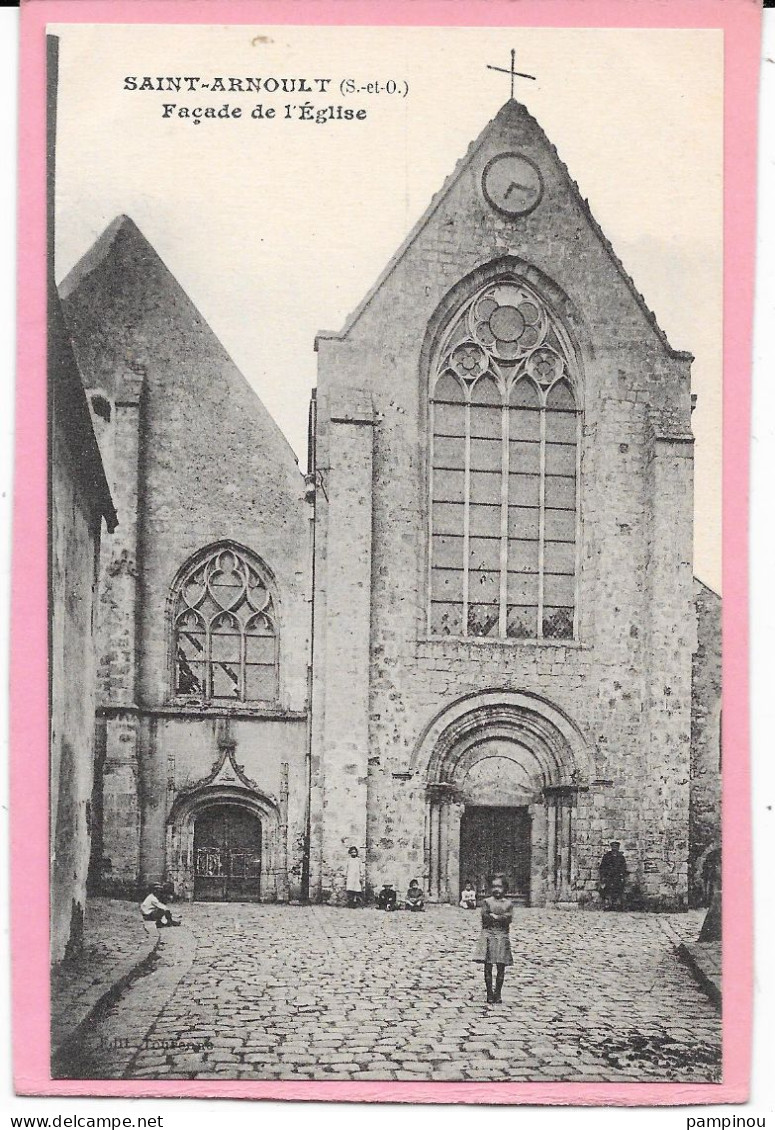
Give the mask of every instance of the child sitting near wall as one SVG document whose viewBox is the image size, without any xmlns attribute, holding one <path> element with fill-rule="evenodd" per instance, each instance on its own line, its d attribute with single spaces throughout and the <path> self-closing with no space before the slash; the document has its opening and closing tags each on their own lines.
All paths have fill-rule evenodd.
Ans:
<svg viewBox="0 0 775 1130">
<path fill-rule="evenodd" d="M 397 894 L 392 883 L 384 882 L 377 896 L 377 903 L 378 909 L 385 911 L 392 911 L 396 909 L 397 903 Z"/>
<path fill-rule="evenodd" d="M 158 896 L 163 895 L 170 889 L 156 883 L 140 904 L 140 910 L 144 921 L 156 922 L 157 928 L 181 926 L 181 920 L 174 918 L 170 907 L 161 901 Z"/>
<path fill-rule="evenodd" d="M 410 883 L 406 896 L 405 904 L 407 910 L 414 911 L 424 911 L 424 895 L 417 879 L 415 878 Z"/>
<path fill-rule="evenodd" d="M 464 909 L 471 910 L 476 909 L 477 902 L 476 891 L 471 880 L 468 880 L 461 894 L 459 906 Z"/>
</svg>

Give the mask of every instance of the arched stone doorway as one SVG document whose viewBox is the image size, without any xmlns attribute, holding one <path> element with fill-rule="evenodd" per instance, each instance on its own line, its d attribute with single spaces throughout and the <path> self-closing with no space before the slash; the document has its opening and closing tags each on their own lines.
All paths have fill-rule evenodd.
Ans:
<svg viewBox="0 0 775 1130">
<path fill-rule="evenodd" d="M 287 901 L 288 892 L 286 828 L 281 822 L 278 808 L 270 799 L 256 792 L 232 786 L 206 786 L 176 799 L 168 820 L 167 835 L 167 871 L 180 897 L 210 901 Z"/>
<path fill-rule="evenodd" d="M 456 902 L 463 882 L 472 879 L 481 890 L 493 872 L 504 872 L 512 895 L 523 903 L 536 905 L 573 900 L 578 835 L 574 816 L 580 792 L 587 792 L 594 777 L 594 763 L 578 728 L 554 706 L 534 695 L 496 691 L 467 697 L 444 710 L 428 728 L 416 753 L 416 766 L 426 779 L 425 860 L 430 898 Z"/>
<path fill-rule="evenodd" d="M 488 738 L 471 749 L 467 768 L 463 768 L 457 796 L 463 807 L 460 825 L 459 874 L 462 885 L 471 881 L 478 892 L 485 893 L 489 877 L 496 873 L 504 874 L 509 894 L 521 903 L 529 903 L 531 887 L 532 829 L 535 805 L 542 803 L 541 787 L 531 769 L 529 752 L 513 742 Z"/>
</svg>

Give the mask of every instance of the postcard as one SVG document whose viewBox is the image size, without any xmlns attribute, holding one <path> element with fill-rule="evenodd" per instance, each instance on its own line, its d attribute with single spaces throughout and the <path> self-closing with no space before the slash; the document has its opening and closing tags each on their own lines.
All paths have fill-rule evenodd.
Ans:
<svg viewBox="0 0 775 1130">
<path fill-rule="evenodd" d="M 748 1091 L 751 968 L 746 645 L 746 499 L 753 253 L 758 6 L 749 0 L 656 4 L 563 2 L 426 4 L 27 0 L 22 15 L 22 188 L 12 711 L 15 1075 L 19 1093 L 605 1105 L 742 1102 Z"/>
</svg>

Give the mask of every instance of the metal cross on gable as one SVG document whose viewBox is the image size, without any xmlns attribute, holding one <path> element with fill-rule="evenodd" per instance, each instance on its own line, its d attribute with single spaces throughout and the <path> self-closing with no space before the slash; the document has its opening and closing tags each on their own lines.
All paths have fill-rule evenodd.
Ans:
<svg viewBox="0 0 775 1130">
<path fill-rule="evenodd" d="M 537 76 L 515 71 L 515 49 L 511 49 L 511 64 L 509 69 L 487 64 L 487 69 L 491 69 L 498 72 L 510 75 L 511 85 L 511 91 L 510 96 L 513 101 L 514 97 L 514 81 L 516 77 L 523 77 L 527 79 L 535 80 Z"/>
</svg>

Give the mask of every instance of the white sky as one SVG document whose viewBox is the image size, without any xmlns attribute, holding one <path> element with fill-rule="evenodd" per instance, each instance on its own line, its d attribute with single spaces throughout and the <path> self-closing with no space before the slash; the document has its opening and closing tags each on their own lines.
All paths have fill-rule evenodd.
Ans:
<svg viewBox="0 0 775 1130">
<path fill-rule="evenodd" d="M 535 82 L 523 80 L 516 91 L 544 128 L 673 346 L 694 352 L 696 483 L 695 573 L 720 590 L 722 165 L 723 36 L 717 31 L 578 29 L 455 29 L 72 25 L 50 26 L 60 39 L 57 175 L 57 276 L 60 280 L 118 213 L 130 215 L 190 296 L 277 421 L 304 464 L 309 391 L 315 382 L 315 331 L 340 329 L 451 170 L 508 95 L 508 78 L 485 69 L 488 62 L 507 66 L 510 47 L 517 47 L 517 68 L 538 76 Z M 331 77 L 330 95 L 176 94 L 123 91 L 124 75 Z M 162 117 L 161 103 L 221 106 L 226 101 L 248 113 L 258 101 L 278 108 L 277 120 L 190 123 Z M 282 106 L 307 100 L 368 109 L 367 121 L 320 124 L 282 119 Z M 350 76 L 359 84 L 391 78 L 409 83 L 408 97 L 384 94 L 341 97 L 336 86 Z"/>
</svg>

